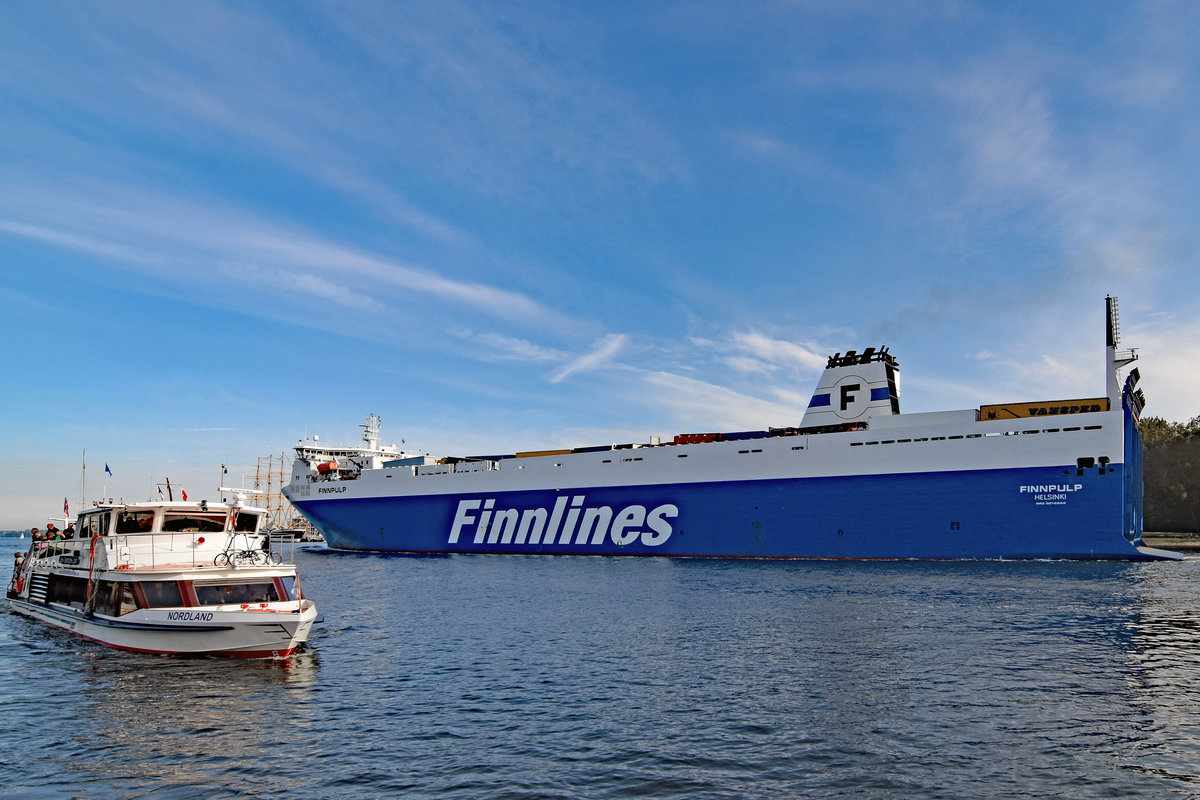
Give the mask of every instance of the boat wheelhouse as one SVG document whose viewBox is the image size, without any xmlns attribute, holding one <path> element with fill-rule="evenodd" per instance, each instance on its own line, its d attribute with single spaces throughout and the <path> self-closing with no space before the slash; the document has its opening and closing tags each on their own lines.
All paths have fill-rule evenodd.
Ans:
<svg viewBox="0 0 1200 800">
<path fill-rule="evenodd" d="M 265 534 L 267 511 L 247 506 L 241 496 L 234 504 L 199 502 L 102 503 L 78 515 L 72 538 L 33 542 L 26 554 L 17 553 L 7 595 L 12 611 L 118 649 L 165 654 L 206 654 L 256 658 L 286 657 L 307 641 L 318 612 L 314 603 L 303 597 L 294 560 L 294 544 Z"/>
</svg>

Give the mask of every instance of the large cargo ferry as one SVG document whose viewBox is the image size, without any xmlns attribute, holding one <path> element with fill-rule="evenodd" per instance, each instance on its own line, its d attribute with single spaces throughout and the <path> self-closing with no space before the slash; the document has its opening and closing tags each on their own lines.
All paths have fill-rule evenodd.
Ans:
<svg viewBox="0 0 1200 800">
<path fill-rule="evenodd" d="M 1121 350 L 1116 298 L 1107 297 L 1106 396 L 1093 398 L 991 404 L 966 410 L 900 414 L 897 361 L 885 346 L 831 356 L 799 426 L 751 431 L 680 434 L 667 441 L 443 459 L 377 451 L 377 428 L 368 428 L 370 456 L 347 463 L 302 441 L 285 494 L 334 548 L 417 553 L 585 554 L 695 557 L 906 559 L 1153 559 L 1179 556 L 1142 543 L 1142 447 L 1137 420 L 1145 402 L 1136 368 L 1120 373 L 1138 358 L 1134 350 Z"/>
</svg>

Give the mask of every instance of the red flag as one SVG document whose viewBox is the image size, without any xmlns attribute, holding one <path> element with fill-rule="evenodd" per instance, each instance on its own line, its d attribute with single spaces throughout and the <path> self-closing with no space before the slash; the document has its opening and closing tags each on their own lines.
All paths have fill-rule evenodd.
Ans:
<svg viewBox="0 0 1200 800">
<path fill-rule="evenodd" d="M 182 497 L 183 501 L 187 501 L 187 495 L 186 490 L 181 490 L 182 492 Z"/>
<path fill-rule="evenodd" d="M 65 515 L 69 516 L 69 508 L 68 499 L 64 496 L 64 505 L 63 507 Z"/>
</svg>

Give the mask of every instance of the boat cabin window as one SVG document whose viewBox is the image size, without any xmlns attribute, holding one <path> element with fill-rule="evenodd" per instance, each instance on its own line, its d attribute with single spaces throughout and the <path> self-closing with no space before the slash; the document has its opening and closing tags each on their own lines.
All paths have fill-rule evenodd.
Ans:
<svg viewBox="0 0 1200 800">
<path fill-rule="evenodd" d="M 166 513 L 162 527 L 163 532 L 220 532 L 224 530 L 225 518 L 223 514 L 207 515 L 178 513 Z"/>
<path fill-rule="evenodd" d="M 125 581 L 116 582 L 110 581 L 102 581 L 99 586 L 95 606 L 96 612 L 111 616 L 118 616 L 129 613 L 137 609 L 137 604 L 132 583 Z"/>
<path fill-rule="evenodd" d="M 257 528 L 258 519 L 260 515 L 251 513 L 241 513 L 236 516 L 235 524 L 233 529 L 238 532 L 254 532 Z"/>
<path fill-rule="evenodd" d="M 48 601 L 66 604 L 76 607 L 82 607 L 87 597 L 87 583 L 86 579 L 53 574 L 49 578 L 46 597 Z"/>
<path fill-rule="evenodd" d="M 119 511 L 117 517 L 116 534 L 129 533 L 149 532 L 152 528 L 155 511 Z"/>
<path fill-rule="evenodd" d="M 104 536 L 108 534 L 109 528 L 110 515 L 108 511 L 102 511 L 81 516 L 78 532 L 79 537 L 90 538 L 97 536 Z"/>
<path fill-rule="evenodd" d="M 233 604 L 275 602 L 280 599 L 275 583 L 271 581 L 250 583 L 223 583 L 207 584 L 195 583 L 194 588 L 198 603 L 203 606 Z"/>
<path fill-rule="evenodd" d="M 183 599 L 178 583 L 174 581 L 142 581 L 140 584 L 148 607 L 154 608 L 173 607 L 183 606 Z"/>
</svg>

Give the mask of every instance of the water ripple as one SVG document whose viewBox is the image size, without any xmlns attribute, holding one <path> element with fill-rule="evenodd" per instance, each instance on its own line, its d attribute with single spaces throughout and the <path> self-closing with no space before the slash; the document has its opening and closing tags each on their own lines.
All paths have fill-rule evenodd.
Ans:
<svg viewBox="0 0 1200 800">
<path fill-rule="evenodd" d="M 1200 797 L 1200 561 L 1171 564 L 986 563 L 813 563 L 514 557 L 415 558 L 312 553 L 301 559 L 306 588 L 326 617 L 309 650 L 285 662 L 163 658 L 110 651 L 6 613 L 0 619 L 0 700 L 11 718 L 0 762 L 10 796 L 34 798 L 356 798 L 365 796 L 462 798 L 1053 797 Z"/>
</svg>

